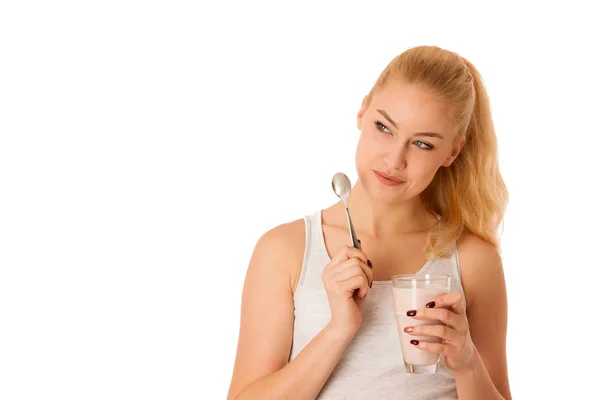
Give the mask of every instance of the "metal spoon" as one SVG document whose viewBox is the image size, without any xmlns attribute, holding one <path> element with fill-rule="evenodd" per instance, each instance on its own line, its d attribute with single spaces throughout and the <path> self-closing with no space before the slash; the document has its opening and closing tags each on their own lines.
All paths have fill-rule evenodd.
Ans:
<svg viewBox="0 0 600 400">
<path fill-rule="evenodd" d="M 358 249 L 362 249 L 357 239 L 350 215 L 348 207 L 348 201 L 351 189 L 351 183 L 348 177 L 343 173 L 336 173 L 332 179 L 332 186 L 333 190 L 338 197 L 342 200 L 345 206 L 346 214 L 351 237 L 352 245 Z"/>
</svg>

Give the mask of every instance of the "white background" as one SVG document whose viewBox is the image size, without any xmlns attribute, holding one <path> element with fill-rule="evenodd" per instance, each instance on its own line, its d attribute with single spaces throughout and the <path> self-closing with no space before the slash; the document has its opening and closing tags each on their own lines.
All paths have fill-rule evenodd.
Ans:
<svg viewBox="0 0 600 400">
<path fill-rule="evenodd" d="M 0 399 L 225 399 L 237 346 L 241 289 L 250 254 L 260 234 L 279 224 L 302 217 L 337 201 L 329 186 L 332 174 L 343 170 L 355 181 L 354 153 L 358 135 L 355 116 L 361 101 L 385 65 L 396 55 L 414 45 L 436 45 L 456 52 L 473 62 L 483 75 L 490 94 L 499 141 L 501 168 L 511 195 L 502 239 L 509 301 L 508 363 L 513 396 L 518 399 L 569 398 L 597 388 L 598 331 L 591 328 L 598 315 L 598 158 L 599 133 L 598 24 L 591 9 L 570 0 L 563 5 L 479 5 L 454 2 L 231 2 L 157 1 L 49 2 L 5 1 L 0 8 Z"/>
</svg>

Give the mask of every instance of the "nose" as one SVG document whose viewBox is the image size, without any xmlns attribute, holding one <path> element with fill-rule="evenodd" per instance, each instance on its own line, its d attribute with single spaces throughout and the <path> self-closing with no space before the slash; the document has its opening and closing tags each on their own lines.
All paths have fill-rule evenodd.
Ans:
<svg viewBox="0 0 600 400">
<path fill-rule="evenodd" d="M 408 146 L 403 143 L 390 147 L 385 157 L 385 161 L 388 167 L 392 170 L 404 170 L 407 166 L 407 156 Z"/>
</svg>

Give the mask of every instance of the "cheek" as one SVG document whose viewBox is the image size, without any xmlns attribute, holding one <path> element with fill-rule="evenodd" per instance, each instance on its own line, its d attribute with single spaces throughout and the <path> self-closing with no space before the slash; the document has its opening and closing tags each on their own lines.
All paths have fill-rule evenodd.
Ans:
<svg viewBox="0 0 600 400">
<path fill-rule="evenodd" d="M 356 149 L 355 158 L 356 164 L 357 166 L 363 163 L 364 155 L 364 144 L 363 135 L 360 136 Z"/>
<path fill-rule="evenodd" d="M 380 157 L 379 150 L 377 144 L 369 137 L 369 133 L 366 132 L 361 134 L 357 145 L 356 156 L 357 165 L 363 164 L 367 164 L 372 163 L 372 161 Z"/>
<path fill-rule="evenodd" d="M 437 159 L 440 157 L 436 157 L 431 154 L 416 154 L 414 158 L 409 163 L 411 174 L 412 180 L 422 182 L 426 185 L 432 180 L 442 162 Z"/>
</svg>

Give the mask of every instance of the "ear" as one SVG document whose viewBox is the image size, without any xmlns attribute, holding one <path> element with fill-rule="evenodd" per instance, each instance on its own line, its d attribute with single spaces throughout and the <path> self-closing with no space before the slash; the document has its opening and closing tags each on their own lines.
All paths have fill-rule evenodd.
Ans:
<svg viewBox="0 0 600 400">
<path fill-rule="evenodd" d="M 451 154 L 444 162 L 442 165 L 445 167 L 449 167 L 459 154 L 462 149 L 463 148 L 466 141 L 466 137 L 464 136 L 463 136 L 458 143 L 453 146 Z"/>
<path fill-rule="evenodd" d="M 367 97 L 369 96 L 364 96 L 361 106 L 357 115 L 357 125 L 358 129 L 362 131 L 363 119 L 365 113 L 367 108 Z"/>
</svg>

